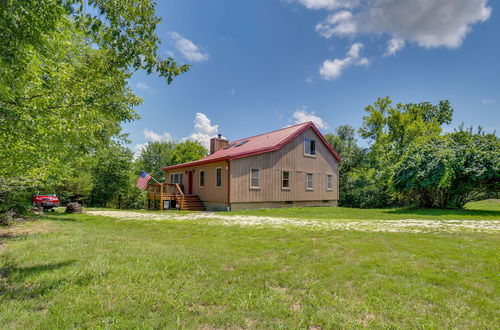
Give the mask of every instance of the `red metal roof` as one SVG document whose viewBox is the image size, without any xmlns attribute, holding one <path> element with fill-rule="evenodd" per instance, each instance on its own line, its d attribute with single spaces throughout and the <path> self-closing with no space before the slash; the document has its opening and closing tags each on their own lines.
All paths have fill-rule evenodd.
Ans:
<svg viewBox="0 0 500 330">
<path fill-rule="evenodd" d="M 313 129 L 336 159 L 340 162 L 341 158 L 330 145 L 312 122 L 308 122 L 288 127 L 259 135 L 230 142 L 231 147 L 220 150 L 199 160 L 170 166 L 164 167 L 163 170 L 169 170 L 215 162 L 240 158 L 247 157 L 259 154 L 278 150 L 309 128 Z M 244 141 L 249 141 L 239 146 L 238 144 Z"/>
</svg>

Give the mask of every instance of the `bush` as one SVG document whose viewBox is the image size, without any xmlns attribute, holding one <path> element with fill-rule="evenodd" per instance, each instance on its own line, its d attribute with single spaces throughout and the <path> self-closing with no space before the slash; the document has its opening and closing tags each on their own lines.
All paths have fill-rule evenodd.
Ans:
<svg viewBox="0 0 500 330">
<path fill-rule="evenodd" d="M 462 208 L 467 202 L 497 195 L 500 188 L 500 139 L 493 135 L 474 134 L 466 131 L 460 131 L 443 136 L 432 138 L 417 145 L 410 149 L 402 158 L 395 169 L 392 181 L 395 190 L 409 196 L 413 196 L 420 206 L 427 207 L 454 208 Z"/>
<path fill-rule="evenodd" d="M 0 178 L 0 216 L 2 222 L 5 223 L 10 222 L 15 215 L 21 215 L 26 214 L 29 208 L 30 208 L 31 188 L 28 182 L 19 178 L 11 179 Z"/>
<path fill-rule="evenodd" d="M 356 168 L 343 176 L 343 182 L 340 186 L 339 206 L 347 207 L 366 208 L 375 208 L 386 207 L 390 204 L 390 200 L 389 196 L 386 192 L 385 186 L 377 179 L 377 171 L 372 168 Z"/>
</svg>

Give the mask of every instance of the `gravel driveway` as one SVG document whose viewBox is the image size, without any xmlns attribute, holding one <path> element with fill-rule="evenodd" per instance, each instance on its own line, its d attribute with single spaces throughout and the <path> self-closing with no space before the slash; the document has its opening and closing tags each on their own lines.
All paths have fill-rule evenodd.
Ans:
<svg viewBox="0 0 500 330">
<path fill-rule="evenodd" d="M 224 215 L 208 212 L 202 212 L 183 214 L 179 214 L 168 212 L 162 214 L 158 213 L 137 212 L 131 211 L 88 211 L 86 214 L 97 216 L 116 218 L 124 220 L 183 221 L 200 221 L 212 225 L 243 226 L 252 226 L 277 228 L 288 227 L 303 227 L 312 229 L 333 230 L 352 230 L 370 232 L 452 232 L 462 231 L 483 232 L 497 233 L 500 232 L 500 220 L 427 220 L 415 219 L 393 220 L 378 220 L 320 219 L 322 220 L 291 218 L 238 215 Z"/>
</svg>

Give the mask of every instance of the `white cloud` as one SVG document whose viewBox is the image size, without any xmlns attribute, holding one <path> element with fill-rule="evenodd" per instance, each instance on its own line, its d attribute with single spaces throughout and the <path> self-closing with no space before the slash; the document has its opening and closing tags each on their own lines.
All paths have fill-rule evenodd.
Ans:
<svg viewBox="0 0 500 330">
<path fill-rule="evenodd" d="M 323 36 L 327 38 L 334 36 L 355 36 L 361 34 L 384 34 L 397 41 L 390 42 L 387 54 L 400 50 L 404 41 L 414 42 L 420 46 L 428 48 L 444 46 L 450 48 L 455 48 L 460 46 L 466 36 L 470 31 L 473 24 L 486 21 L 490 16 L 492 8 L 487 6 L 487 0 L 380 0 L 362 1 L 308 0 L 296 0 L 310 9 L 324 9 L 333 11 L 325 20 L 316 26 L 317 31 Z"/>
<path fill-rule="evenodd" d="M 145 90 L 150 90 L 150 87 L 144 82 L 140 81 L 139 83 L 138 81 L 136 85 L 138 89 Z"/>
<path fill-rule="evenodd" d="M 205 148 L 209 149 L 210 141 L 211 137 L 216 137 L 219 131 L 219 125 L 212 125 L 211 121 L 205 114 L 201 113 L 196 113 L 193 123 L 194 124 L 193 131 L 189 136 L 179 139 L 182 141 L 188 140 L 199 141 Z M 135 151 L 135 158 L 139 157 L 140 153 L 145 146 L 150 142 L 155 142 L 172 141 L 174 140 L 171 134 L 167 132 L 162 133 L 158 133 L 148 129 L 144 129 L 143 133 L 146 143 L 138 144 L 134 147 Z"/>
<path fill-rule="evenodd" d="M 298 2 L 305 6 L 309 9 L 315 9 L 313 10 L 324 9 L 331 10 L 339 8 L 351 7 L 355 5 L 358 1 L 348 0 L 298 0 Z"/>
<path fill-rule="evenodd" d="M 219 129 L 219 125 L 212 125 L 211 121 L 205 114 L 201 113 L 196 113 L 194 121 L 193 120 L 194 125 L 194 129 L 193 133 L 189 135 L 190 136 L 184 139 L 188 139 L 200 142 L 205 148 L 209 149 L 210 143 L 210 138 L 217 136 Z"/>
<path fill-rule="evenodd" d="M 134 158 L 136 159 L 140 157 L 142 150 L 146 147 L 147 143 L 146 141 L 146 143 L 138 144 L 135 145 L 134 150 L 135 150 L 134 154 Z"/>
<path fill-rule="evenodd" d="M 203 62 L 208 60 L 208 53 L 202 53 L 197 45 L 196 46 L 193 42 L 176 32 L 171 32 L 170 35 L 175 42 L 175 46 L 180 53 L 189 61 L 196 62 Z"/>
<path fill-rule="evenodd" d="M 171 58 L 172 58 L 176 55 L 175 54 L 174 52 L 169 50 L 170 51 L 166 51 L 166 55 Z"/>
<path fill-rule="evenodd" d="M 166 133 L 157 133 L 148 129 L 144 129 L 143 133 L 144 137 L 146 140 L 146 142 L 141 144 L 137 144 L 134 148 L 135 150 L 134 157 L 137 158 L 139 157 L 142 150 L 147 146 L 148 142 L 157 142 L 172 141 L 173 139 L 170 133 L 164 132 Z"/>
<path fill-rule="evenodd" d="M 394 55 L 398 52 L 403 49 L 405 45 L 405 41 L 402 39 L 393 38 L 395 39 L 389 39 L 386 52 L 384 54 L 385 57 Z"/>
<path fill-rule="evenodd" d="M 484 98 L 480 101 L 484 104 L 491 104 L 495 103 L 495 100 L 493 99 Z"/>
<path fill-rule="evenodd" d="M 319 129 L 328 129 L 329 127 L 325 120 L 318 116 L 313 112 L 307 112 L 307 109 L 304 105 L 303 107 L 296 110 L 293 114 L 291 120 L 290 120 L 293 125 L 312 121 Z"/>
<path fill-rule="evenodd" d="M 143 132 L 145 138 L 149 141 L 158 142 L 170 141 L 173 139 L 172 138 L 171 134 L 166 132 L 161 134 L 159 134 L 155 132 L 148 129 L 145 129 Z"/>
<path fill-rule="evenodd" d="M 369 65 L 369 61 L 366 57 L 360 58 L 360 53 L 363 46 L 361 43 L 354 43 L 351 47 L 347 53 L 345 58 L 341 59 L 337 58 L 332 60 L 325 60 L 322 65 L 319 71 L 320 75 L 327 80 L 331 80 L 336 79 L 341 76 L 343 70 L 349 66 L 354 65 L 358 65 L 365 66 Z"/>
</svg>

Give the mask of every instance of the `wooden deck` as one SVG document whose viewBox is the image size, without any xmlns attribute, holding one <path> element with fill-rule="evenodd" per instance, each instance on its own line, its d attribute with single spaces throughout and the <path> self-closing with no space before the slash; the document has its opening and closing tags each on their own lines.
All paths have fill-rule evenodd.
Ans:
<svg viewBox="0 0 500 330">
<path fill-rule="evenodd" d="M 155 209 L 164 210 L 165 201 L 171 201 L 171 208 L 176 208 L 180 210 L 202 211 L 205 210 L 203 203 L 198 196 L 185 195 L 182 190 L 179 184 L 165 183 L 150 183 L 148 186 L 148 209 Z"/>
</svg>

